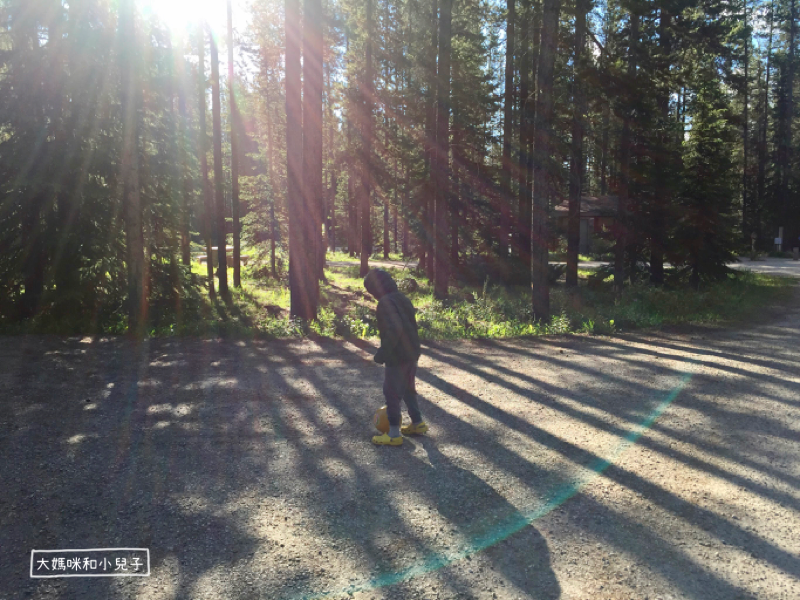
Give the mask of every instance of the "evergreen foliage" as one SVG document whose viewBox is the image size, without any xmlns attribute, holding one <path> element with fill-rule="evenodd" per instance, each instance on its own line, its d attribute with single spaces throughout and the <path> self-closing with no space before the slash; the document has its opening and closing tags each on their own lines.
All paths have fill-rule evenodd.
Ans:
<svg viewBox="0 0 800 600">
<path fill-rule="evenodd" d="M 725 264 L 749 248 L 754 233 L 759 251 L 774 250 L 772 241 L 784 227 L 784 251 L 800 244 L 800 198 L 797 173 L 797 0 L 569 0 L 513 0 L 326 0 L 320 4 L 301 0 L 257 0 L 233 4 L 234 21 L 229 42 L 225 22 L 210 23 L 221 57 L 234 56 L 235 69 L 209 64 L 210 37 L 200 43 L 196 19 L 171 28 L 139 0 L 4 0 L 0 5 L 0 314 L 3 323 L 70 319 L 84 329 L 141 332 L 202 294 L 214 294 L 214 274 L 225 292 L 226 273 L 212 264 L 204 281 L 191 273 L 191 261 L 229 243 L 272 279 L 284 282 L 291 261 L 294 316 L 318 315 L 324 248 L 343 248 L 364 262 L 395 253 L 418 257 L 428 278 L 440 273 L 436 294 L 444 302 L 451 284 L 491 276 L 497 283 L 533 285 L 533 316 L 550 320 L 548 252 L 566 246 L 567 231 L 556 207 L 572 198 L 573 220 L 568 277 L 571 287 L 578 283 L 577 201 L 582 197 L 621 197 L 614 220 L 595 233 L 599 245 L 615 244 L 617 285 L 668 283 L 664 264 L 685 270 L 694 286 L 725 275 Z M 318 66 L 318 33 L 322 29 L 322 65 Z M 214 167 L 205 182 L 203 163 Z M 215 72 L 213 103 L 208 81 Z M 286 73 L 287 31 L 291 55 Z"/>
</svg>

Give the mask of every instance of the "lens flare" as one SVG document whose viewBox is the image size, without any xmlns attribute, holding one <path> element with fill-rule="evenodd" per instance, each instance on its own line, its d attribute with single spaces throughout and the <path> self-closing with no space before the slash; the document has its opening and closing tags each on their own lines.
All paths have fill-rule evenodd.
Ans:
<svg viewBox="0 0 800 600">
<path fill-rule="evenodd" d="M 227 21 L 226 0 L 140 0 L 139 4 L 143 17 L 155 16 L 172 30 L 177 31 L 184 30 L 204 20 L 215 32 L 220 33 L 225 31 Z M 234 11 L 238 8 L 234 5 Z"/>
</svg>

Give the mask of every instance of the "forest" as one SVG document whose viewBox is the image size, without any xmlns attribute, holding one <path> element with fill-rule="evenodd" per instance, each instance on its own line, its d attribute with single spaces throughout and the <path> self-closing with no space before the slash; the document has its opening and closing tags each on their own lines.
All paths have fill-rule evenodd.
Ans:
<svg viewBox="0 0 800 600">
<path fill-rule="evenodd" d="M 214 308 L 234 317 L 242 299 L 271 290 L 270 300 L 256 299 L 264 314 L 282 314 L 286 323 L 329 322 L 336 333 L 366 333 L 369 323 L 352 287 L 331 313 L 332 294 L 368 271 L 372 263 L 405 266 L 403 283 L 411 293 L 421 286 L 435 307 L 452 312 L 457 300 L 486 306 L 488 288 L 502 290 L 528 327 L 510 332 L 531 332 L 537 323 L 552 326 L 570 305 L 587 315 L 599 289 L 609 303 L 630 289 L 642 294 L 668 289 L 678 294 L 705 289 L 731 277 L 727 265 L 742 255 L 791 251 L 800 233 L 797 156 L 797 0 L 204 0 L 0 0 L 0 329 L 33 324 L 43 330 L 142 334 L 180 329 L 195 315 Z M 452 313 L 464 332 L 477 327 L 473 308 L 469 318 Z M 588 275 L 579 265 L 592 258 L 604 264 Z"/>
</svg>

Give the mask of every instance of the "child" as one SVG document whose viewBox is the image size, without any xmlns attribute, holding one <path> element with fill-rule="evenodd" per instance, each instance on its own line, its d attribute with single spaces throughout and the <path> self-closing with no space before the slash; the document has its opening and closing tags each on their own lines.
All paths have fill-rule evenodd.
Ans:
<svg viewBox="0 0 800 600">
<path fill-rule="evenodd" d="M 423 420 L 418 407 L 415 385 L 416 366 L 420 355 L 420 346 L 414 308 L 410 300 L 400 292 L 390 274 L 384 270 L 374 269 L 367 274 L 363 284 L 369 293 L 378 300 L 377 317 L 381 345 L 374 357 L 375 362 L 386 365 L 383 391 L 386 399 L 387 412 L 390 428 L 389 433 L 372 437 L 373 444 L 399 446 L 403 441 L 401 434 L 424 434 L 429 428 Z M 412 423 L 401 428 L 401 413 L 400 402 L 401 398 L 405 401 Z"/>
</svg>

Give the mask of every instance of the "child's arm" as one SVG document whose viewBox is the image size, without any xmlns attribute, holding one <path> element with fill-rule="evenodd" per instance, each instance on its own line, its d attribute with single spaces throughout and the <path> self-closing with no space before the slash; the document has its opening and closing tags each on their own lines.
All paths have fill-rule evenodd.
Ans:
<svg viewBox="0 0 800 600">
<path fill-rule="evenodd" d="M 387 356 L 391 355 L 395 348 L 399 345 L 403 330 L 402 320 L 398 312 L 396 306 L 392 303 L 387 301 L 385 302 L 379 302 L 376 313 L 381 341 L 381 346 L 373 359 L 380 364 L 384 363 Z"/>
</svg>

